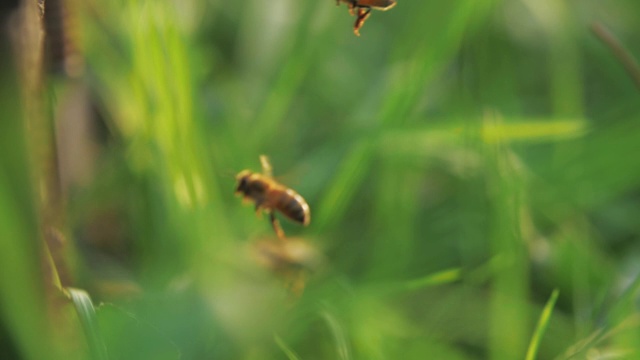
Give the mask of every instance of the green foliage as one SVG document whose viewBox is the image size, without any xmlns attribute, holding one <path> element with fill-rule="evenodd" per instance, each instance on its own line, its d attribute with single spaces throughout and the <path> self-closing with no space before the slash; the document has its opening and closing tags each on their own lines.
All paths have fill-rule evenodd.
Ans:
<svg viewBox="0 0 640 360">
<path fill-rule="evenodd" d="M 90 92 L 96 116 L 104 126 L 89 181 L 71 184 L 64 205 L 64 231 L 73 250 L 65 258 L 73 272 L 73 286 L 87 291 L 98 307 L 87 297 L 74 301 L 80 317 L 46 315 L 59 308 L 45 305 L 42 282 L 38 275 L 38 204 L 45 202 L 27 179 L 42 170 L 28 161 L 23 128 L 2 124 L 3 149 L 0 179 L 0 288 L 2 323 L 25 359 L 46 359 L 38 339 L 47 337 L 46 316 L 60 322 L 70 335 L 56 337 L 62 354 L 85 342 L 90 357 L 152 359 L 528 359 L 627 358 L 640 351 L 637 302 L 640 252 L 640 155 L 640 107 L 632 78 L 608 47 L 590 32 L 591 21 L 603 22 L 637 58 L 640 3 L 559 0 L 527 1 L 401 1 L 388 12 L 373 11 L 357 38 L 345 5 L 335 6 L 335 1 L 194 1 L 75 1 L 80 48 L 86 63 L 82 82 Z M 236 173 L 244 169 L 260 170 L 259 154 L 269 155 L 277 179 L 303 195 L 311 207 L 311 225 L 304 228 L 281 219 L 285 232 L 322 254 L 279 272 L 264 266 L 264 246 L 274 236 L 266 215 L 259 218 L 233 194 Z M 21 119 L 17 108 L 9 116 Z"/>
</svg>

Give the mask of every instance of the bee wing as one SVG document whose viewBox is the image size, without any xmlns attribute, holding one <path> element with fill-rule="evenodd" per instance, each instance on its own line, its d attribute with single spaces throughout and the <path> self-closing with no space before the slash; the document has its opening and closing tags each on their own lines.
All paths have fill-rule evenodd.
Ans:
<svg viewBox="0 0 640 360">
<path fill-rule="evenodd" d="M 272 167 L 267 156 L 265 155 L 260 155 L 260 160 L 263 171 L 263 174 L 269 177 L 272 177 L 273 175 Z"/>
</svg>

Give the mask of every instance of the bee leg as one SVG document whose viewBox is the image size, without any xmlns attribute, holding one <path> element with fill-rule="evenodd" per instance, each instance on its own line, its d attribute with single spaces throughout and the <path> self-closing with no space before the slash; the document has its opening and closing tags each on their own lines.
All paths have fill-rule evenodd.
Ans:
<svg viewBox="0 0 640 360">
<path fill-rule="evenodd" d="M 286 286 L 291 292 L 295 298 L 299 298 L 304 291 L 306 283 L 306 275 L 303 269 L 294 269 L 287 274 Z"/>
<path fill-rule="evenodd" d="M 356 20 L 354 26 L 354 33 L 356 36 L 360 36 L 359 30 L 370 15 L 371 9 L 372 8 L 368 8 L 358 7 L 357 19 Z"/>
<path fill-rule="evenodd" d="M 262 209 L 261 204 L 263 203 L 256 201 L 255 207 L 256 215 L 259 218 L 261 218 L 262 213 L 261 210 Z"/>
<path fill-rule="evenodd" d="M 356 15 L 355 14 L 354 10 L 356 7 L 355 1 L 352 1 L 348 3 L 349 14 L 352 16 Z"/>
<path fill-rule="evenodd" d="M 284 240 L 285 238 L 285 234 L 280 224 L 273 211 L 270 211 L 269 213 L 272 226 L 276 234 L 279 239 Z"/>
</svg>

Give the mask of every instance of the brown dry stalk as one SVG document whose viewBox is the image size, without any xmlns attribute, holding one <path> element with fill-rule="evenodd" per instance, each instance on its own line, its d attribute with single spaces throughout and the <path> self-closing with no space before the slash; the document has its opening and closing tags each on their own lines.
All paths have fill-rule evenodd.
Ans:
<svg viewBox="0 0 640 360">
<path fill-rule="evenodd" d="M 607 45 L 614 55 L 622 64 L 629 75 L 634 82 L 636 87 L 640 90 L 640 66 L 636 60 L 626 48 L 622 44 L 612 32 L 599 22 L 593 22 L 591 26 L 592 32 L 606 45 Z"/>
</svg>

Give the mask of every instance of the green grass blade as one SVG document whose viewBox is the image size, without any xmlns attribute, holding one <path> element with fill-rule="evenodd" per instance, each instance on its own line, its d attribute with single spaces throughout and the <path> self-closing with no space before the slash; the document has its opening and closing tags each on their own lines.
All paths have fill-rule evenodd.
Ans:
<svg viewBox="0 0 640 360">
<path fill-rule="evenodd" d="M 525 360 L 534 360 L 536 357 L 542 337 L 547 327 L 551 317 L 553 309 L 558 298 L 559 294 L 559 290 L 555 289 L 552 293 L 544 308 L 540 317 L 536 328 L 527 351 Z"/>
<path fill-rule="evenodd" d="M 352 359 L 349 345 L 346 333 L 336 317 L 328 311 L 324 311 L 322 314 L 323 318 L 327 323 L 336 343 L 336 349 L 337 359 L 342 360 L 348 360 Z"/>
<path fill-rule="evenodd" d="M 82 326 L 89 346 L 89 349 L 93 359 L 100 360 L 109 360 L 107 350 L 100 332 L 94 307 L 90 297 L 86 291 L 73 288 L 66 288 L 73 303 Z"/>
<path fill-rule="evenodd" d="M 371 165 L 370 156 L 372 150 L 370 141 L 363 140 L 354 144 L 341 163 L 333 184 L 329 189 L 318 207 L 319 210 L 316 222 L 319 229 L 323 229 L 336 223 L 344 214 L 354 194 L 354 190 L 362 180 Z"/>
<path fill-rule="evenodd" d="M 447 284 L 460 280 L 462 276 L 462 269 L 458 268 L 453 268 L 437 272 L 421 278 L 408 281 L 404 285 L 405 289 L 410 290 L 417 290 L 426 287 L 434 286 L 438 285 Z"/>
<path fill-rule="evenodd" d="M 283 351 L 289 360 L 299 360 L 300 358 L 296 355 L 294 351 L 288 347 L 286 343 L 277 335 L 274 335 L 274 340 L 279 348 Z"/>
<path fill-rule="evenodd" d="M 47 305 L 45 301 L 47 294 L 44 286 L 46 278 L 41 271 L 41 265 L 39 261 L 41 238 L 38 229 L 41 222 L 37 215 L 37 197 L 32 190 L 32 175 L 35 171 L 30 165 L 27 136 L 37 137 L 42 129 L 34 129 L 28 126 L 26 109 L 33 104 L 20 97 L 21 90 L 27 90 L 20 82 L 18 67 L 13 66 L 18 60 L 14 59 L 5 35 L 9 33 L 3 31 L 0 35 L 0 60 L 3 65 L 0 69 L 0 108 L 2 112 L 0 123 L 0 332 L 0 357 L 13 356 L 3 345 L 10 343 L 15 346 L 16 356 L 25 359 L 57 359 L 56 347 L 51 340 L 51 329 L 47 321 Z M 22 30 L 21 41 L 27 42 L 29 31 Z"/>
<path fill-rule="evenodd" d="M 582 118 L 571 119 L 553 118 L 552 120 L 548 119 L 543 120 L 517 119 L 508 119 L 504 122 L 483 124 L 482 133 L 482 138 L 486 143 L 523 142 L 534 142 L 555 141 L 580 137 L 587 131 L 587 122 Z"/>
</svg>

